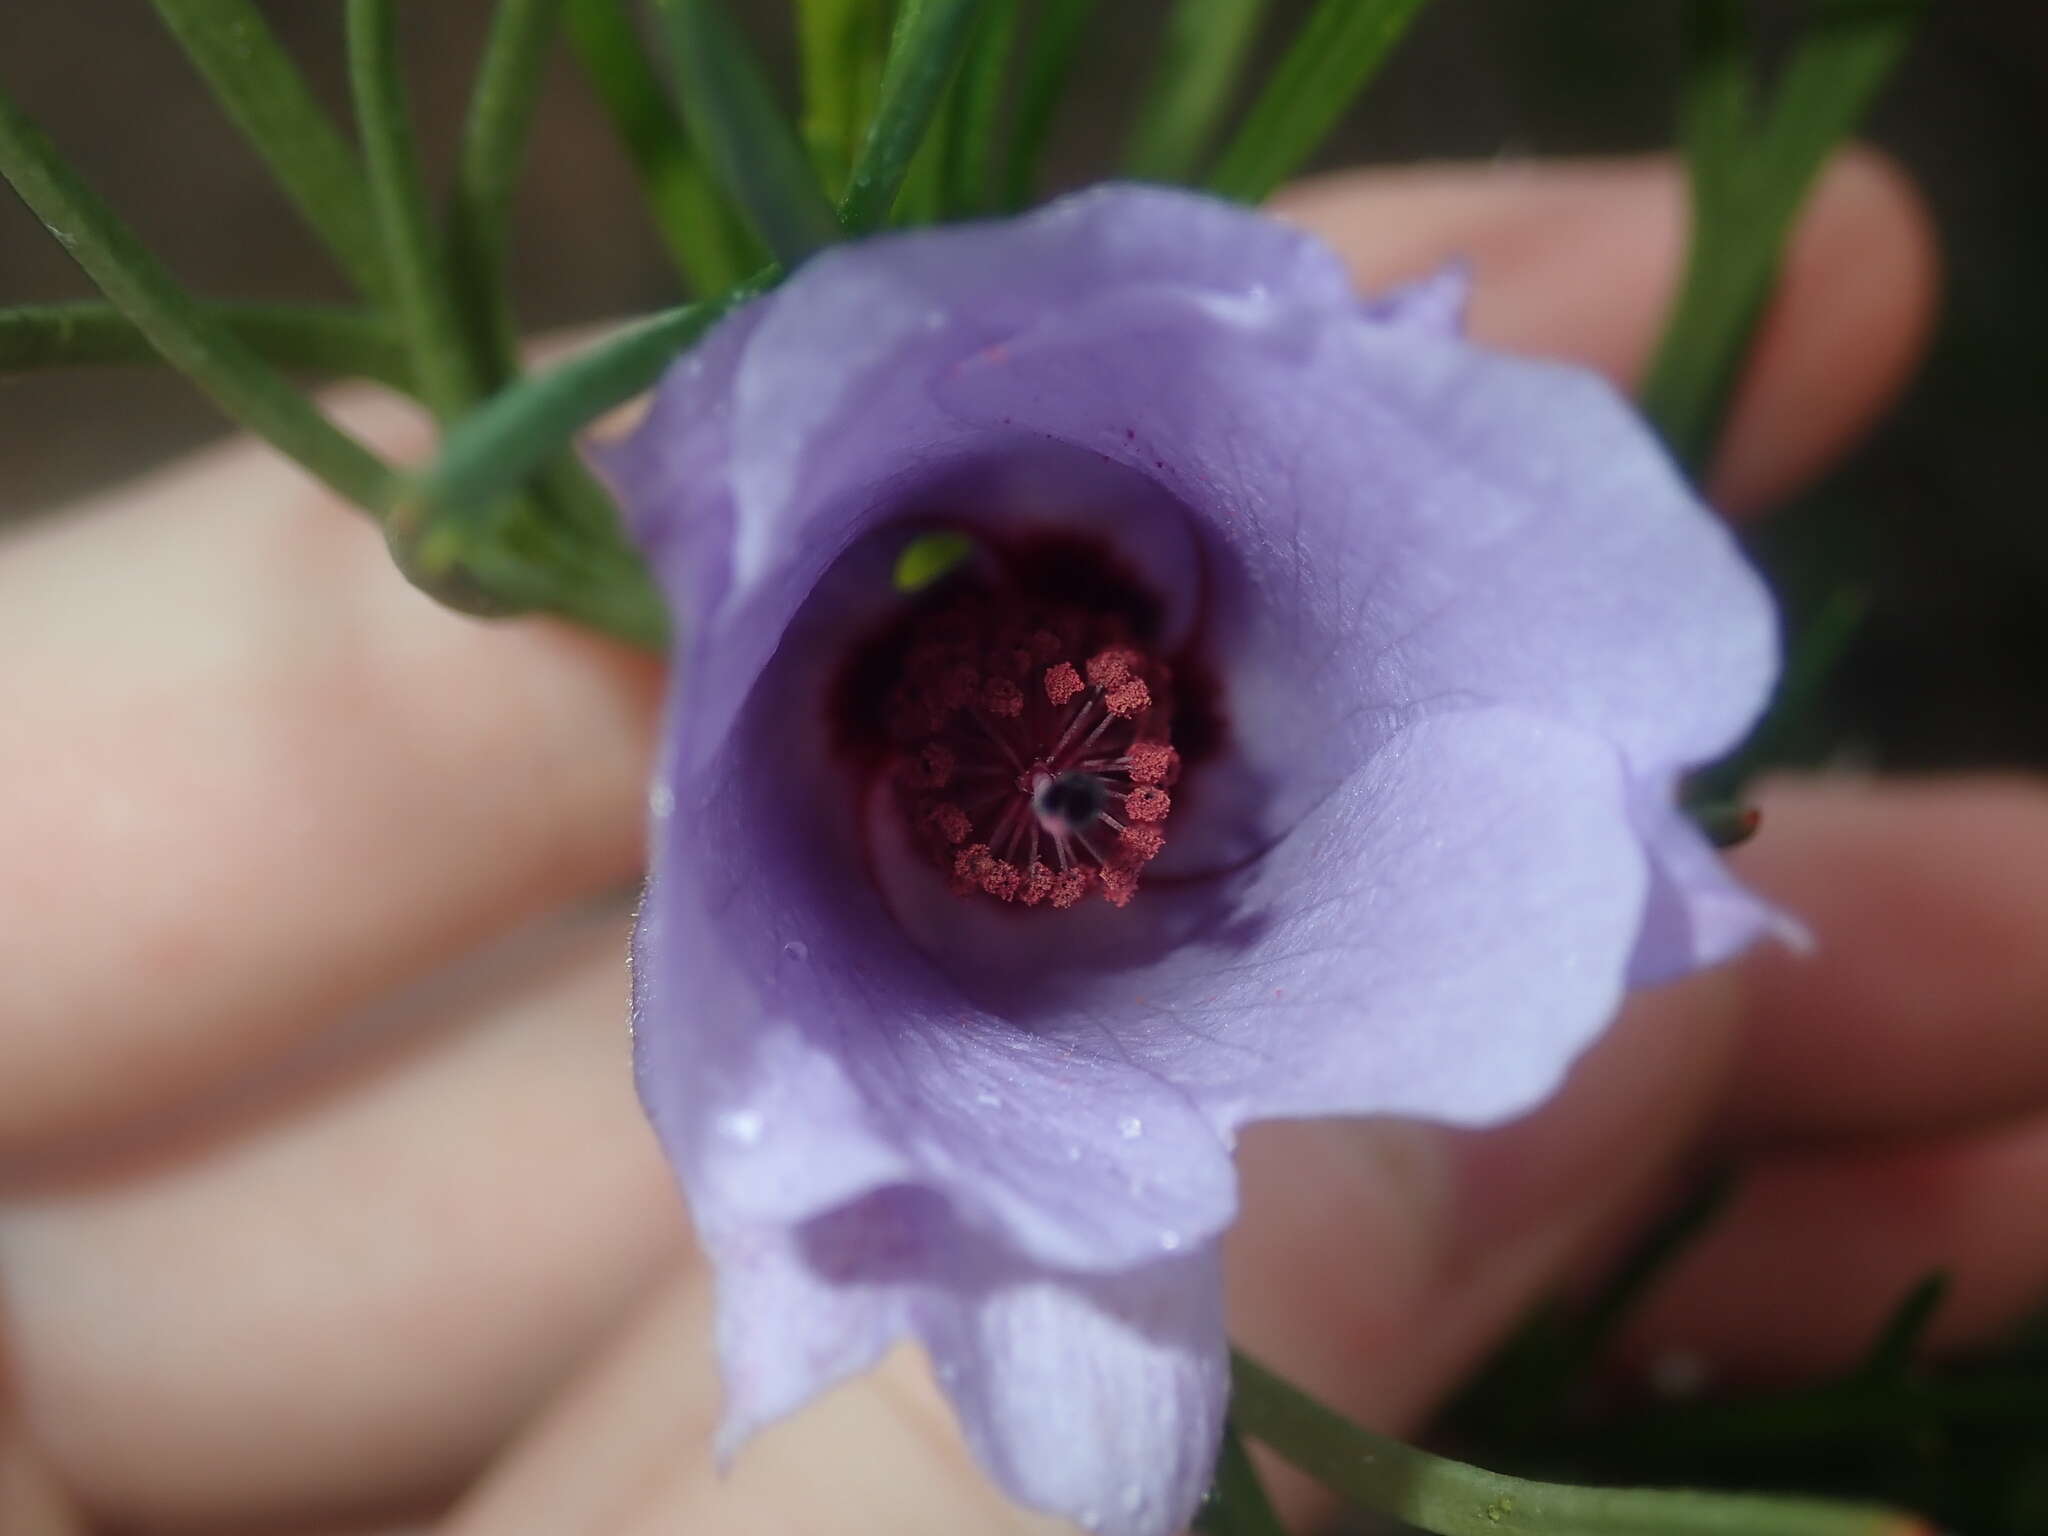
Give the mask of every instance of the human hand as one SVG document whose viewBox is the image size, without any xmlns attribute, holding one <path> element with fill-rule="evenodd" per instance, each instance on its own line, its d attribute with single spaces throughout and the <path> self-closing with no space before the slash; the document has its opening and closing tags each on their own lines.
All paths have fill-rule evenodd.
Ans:
<svg viewBox="0 0 2048 1536">
<path fill-rule="evenodd" d="M 0 978 L 7 1069 L 0 1076 L 0 1276 L 11 1425 L 0 1430 L 0 1525 L 35 1498 L 141 1531 L 370 1521 L 403 1511 L 458 1533 L 1027 1530 L 972 1469 L 914 1362 L 901 1357 L 760 1440 L 722 1482 L 712 1471 L 708 1285 L 627 1077 L 622 953 L 658 678 L 652 663 L 543 622 L 478 626 L 405 589 L 369 528 L 254 448 L 230 446 L 0 545 L 0 647 L 21 663 L 0 686 Z M 1903 789 L 1786 787 L 1765 798 L 1770 831 L 1742 861 L 1819 933 L 1814 960 L 1772 955 L 1643 999 L 1545 1111 L 1484 1136 L 1359 1123 L 1269 1127 L 1245 1139 L 1246 1215 L 1230 1250 L 1236 1335 L 1255 1353 L 1375 1424 L 1411 1425 L 1529 1302 L 1634 1218 L 1703 1142 L 1737 1145 L 1762 1163 L 1748 1195 L 1642 1315 L 1631 1351 L 1681 1345 L 1732 1370 L 1817 1368 L 1860 1344 L 1907 1283 L 1937 1261 L 1958 1270 L 1950 1339 L 2000 1322 L 2048 1279 L 2048 1233 L 2011 1224 L 2012 1195 L 2048 1175 L 2048 1068 L 2033 1039 L 2048 968 L 2038 949 L 2048 802 L 2027 786 L 1980 784 Z M 1301 188 L 1282 205 L 1333 238 L 1372 284 L 1414 274 L 1453 250 L 1475 258 L 1482 337 L 1632 375 L 1647 349 L 1680 252 L 1680 185 L 1667 167 L 1389 173 Z M 1809 476 L 1887 400 L 1924 334 L 1932 261 L 1912 203 L 1871 161 L 1850 161 L 1827 181 L 1803 232 L 1714 481 L 1726 505 L 1753 508 Z M 424 447 L 425 429 L 390 403 L 356 396 L 347 411 L 392 452 Z"/>
</svg>

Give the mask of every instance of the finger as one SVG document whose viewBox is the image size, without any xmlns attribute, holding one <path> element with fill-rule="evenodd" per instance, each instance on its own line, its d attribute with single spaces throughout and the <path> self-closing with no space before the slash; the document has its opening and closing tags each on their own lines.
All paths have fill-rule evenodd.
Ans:
<svg viewBox="0 0 2048 1536">
<path fill-rule="evenodd" d="M 1750 1174 L 1729 1211 L 1686 1253 L 1629 1324 L 1622 1354 L 1640 1365 L 1682 1359 L 1689 1375 L 1704 1381 L 1800 1377 L 1847 1368 L 1865 1354 L 1910 1288 L 1937 1269 L 1951 1280 L 1927 1341 L 1935 1351 L 1984 1343 L 2039 1305 L 2048 1283 L 2048 1117 L 2020 1126 L 1874 1150 L 1815 1153 L 1775 1163 Z"/>
<path fill-rule="evenodd" d="M 1662 158 L 1344 173 L 1312 180 L 1281 195 L 1275 209 L 1327 236 L 1348 259 L 1364 285 L 1376 287 L 1422 275 L 1454 253 L 1472 261 L 1477 280 L 1471 319 L 1474 335 L 1501 346 L 1582 361 L 1627 386 L 1641 378 L 1678 283 L 1686 224 L 1683 174 L 1674 162 Z M 1896 395 L 1925 345 L 1934 310 L 1938 262 L 1930 223 L 1916 194 L 1889 162 L 1866 149 L 1839 156 L 1821 179 L 1792 239 L 1779 286 L 1735 401 L 1725 444 L 1709 481 L 1717 504 L 1748 509 L 1782 496 L 1841 452 Z"/>
<path fill-rule="evenodd" d="M 484 975 L 460 1001 L 423 997 L 424 1018 L 392 1017 L 360 1081 L 296 1084 L 246 1111 L 241 1131 L 156 1168 L 100 1168 L 0 1208 L 0 1285 L 14 1351 L 8 1367 L 26 1427 L 79 1500 L 119 1528 L 262 1527 L 405 1504 L 469 1476 L 683 1243 L 672 1184 L 634 1100 L 627 1063 L 622 915 L 519 938 L 508 969 Z"/>
<path fill-rule="evenodd" d="M 681 1279 L 671 1285 L 531 1433 L 521 1439 L 449 1521 L 446 1536 L 551 1536 L 570 1530 L 593 1536 L 736 1536 L 801 1530 L 808 1536 L 951 1536 L 968 1531 L 996 1536 L 1050 1536 L 1071 1528 L 1010 1506 L 975 1468 L 920 1358 L 905 1349 L 752 1441 L 722 1475 L 709 1450 L 718 1401 L 710 1352 L 710 1295 L 702 1280 Z"/>
<path fill-rule="evenodd" d="M 8 1021 L 8 1070 L 0 1079 L 0 1161 L 43 1139 L 117 1123 L 194 1091 L 402 977 L 544 907 L 629 877 L 638 857 L 640 791 L 657 679 L 652 664 L 548 623 L 484 624 L 446 612 L 398 578 L 373 527 L 266 452 L 246 443 L 204 454 L 82 514 L 45 523 L 0 545 L 0 650 L 17 661 L 0 672 L 0 869 L 0 1015 Z M 417 451 L 421 428 L 367 395 L 352 404 L 369 436 Z"/>
<path fill-rule="evenodd" d="M 2048 1106 L 2048 789 L 2033 781 L 1982 779 L 1874 784 L 1843 780 L 1781 781 L 1762 791 L 1763 832 L 1735 857 L 1740 872 L 1814 932 L 1811 955 L 1772 946 L 1756 952 L 1744 969 L 1752 1007 L 1722 1123 L 1733 1141 L 1888 1135 L 1977 1125 L 2048 1110 Z"/>
</svg>

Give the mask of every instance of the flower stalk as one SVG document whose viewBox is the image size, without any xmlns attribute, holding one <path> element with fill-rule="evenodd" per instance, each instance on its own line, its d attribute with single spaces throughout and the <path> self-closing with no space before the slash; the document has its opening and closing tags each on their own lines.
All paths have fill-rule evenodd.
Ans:
<svg viewBox="0 0 2048 1536">
<path fill-rule="evenodd" d="M 1362 1428 L 1322 1405 L 1240 1353 L 1233 1356 L 1232 1414 L 1245 1432 L 1293 1465 L 1368 1509 L 1398 1519 L 1438 1536 L 1933 1536 L 1925 1522 L 1894 1510 L 1808 1499 L 1673 1490 L 1613 1489 L 1547 1483 L 1505 1476 L 1432 1454 Z"/>
</svg>

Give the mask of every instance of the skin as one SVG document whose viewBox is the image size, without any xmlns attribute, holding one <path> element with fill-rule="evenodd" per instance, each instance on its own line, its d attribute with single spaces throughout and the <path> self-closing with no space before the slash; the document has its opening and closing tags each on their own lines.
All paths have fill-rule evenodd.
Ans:
<svg viewBox="0 0 2048 1536">
<path fill-rule="evenodd" d="M 0 1018 L 0 1529 L 13 1533 L 428 1530 L 460 1536 L 1031 1531 L 1058 1527 L 1008 1508 L 976 1472 L 911 1352 L 761 1437 L 721 1480 L 706 1448 L 718 1401 L 707 1341 L 708 1281 L 627 1078 L 623 949 L 659 668 L 545 621 L 481 625 L 439 610 L 399 581 L 364 520 L 252 445 L 229 443 L 0 543 L 0 869 Z M 1775 951 L 1638 999 L 1550 1106 L 1492 1133 L 1342 1122 L 1259 1128 L 1243 1145 L 1247 1214 L 1228 1247 L 1235 1336 L 1271 1363 L 1379 1427 L 1410 1428 L 1536 1296 L 1587 1271 L 1690 1165 L 1732 1153 L 1754 1169 L 1735 1207 L 1650 1301 L 1619 1347 L 1625 1364 L 1682 1349 L 1722 1376 L 1811 1374 L 1849 1358 L 1912 1279 L 1938 1261 L 1958 1277 L 1936 1340 L 1952 1347 L 1999 1328 L 2048 1284 L 2048 1053 L 2038 1048 L 2048 980 L 2048 795 L 2026 780 L 1777 783 L 1762 795 L 1766 831 L 1736 862 L 1815 930 L 1810 958 Z M 1290 191 L 1280 209 L 1332 238 L 1368 284 L 1414 275 L 1454 250 L 1476 261 L 1482 338 L 1637 375 L 1681 250 L 1682 191 L 1668 164 L 1623 162 L 1341 175 Z M 1841 452 L 1892 399 L 1925 341 L 1937 273 L 1931 237 L 1914 195 L 1882 161 L 1858 153 L 1832 168 L 1801 227 L 1711 486 L 1737 514 L 1777 500 Z M 337 409 L 394 454 L 421 453 L 426 428 L 389 400 L 353 393 Z"/>
</svg>

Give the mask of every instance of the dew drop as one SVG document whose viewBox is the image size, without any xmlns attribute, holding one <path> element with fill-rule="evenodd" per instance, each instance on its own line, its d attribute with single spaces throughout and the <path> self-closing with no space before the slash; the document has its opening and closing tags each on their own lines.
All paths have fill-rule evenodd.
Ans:
<svg viewBox="0 0 2048 1536">
<path fill-rule="evenodd" d="M 808 947 L 802 940 L 790 940 L 783 945 L 782 952 L 787 959 L 800 964 L 806 962 L 809 957 Z"/>
<path fill-rule="evenodd" d="M 1120 1118 L 1117 1125 L 1120 1135 L 1127 1140 L 1139 1138 L 1143 1133 L 1143 1124 L 1139 1116 L 1127 1115 Z"/>
<path fill-rule="evenodd" d="M 1172 1253 L 1179 1251 L 1183 1244 L 1183 1239 L 1180 1233 L 1171 1229 L 1164 1229 L 1159 1235 L 1159 1246 L 1163 1252 Z"/>
<path fill-rule="evenodd" d="M 728 1111 L 719 1117 L 717 1123 L 719 1131 L 726 1139 L 742 1146 L 755 1146 L 762 1140 L 766 1128 L 765 1117 L 755 1109 Z"/>
<path fill-rule="evenodd" d="M 674 814 L 675 802 L 673 791 L 664 783 L 655 783 L 649 791 L 649 808 L 651 816 L 656 820 L 666 820 Z"/>
<path fill-rule="evenodd" d="M 990 1090 L 983 1089 L 976 1092 L 975 1097 L 976 1103 L 983 1107 L 993 1109 L 1001 1107 L 1002 1101 L 999 1095 Z"/>
</svg>

